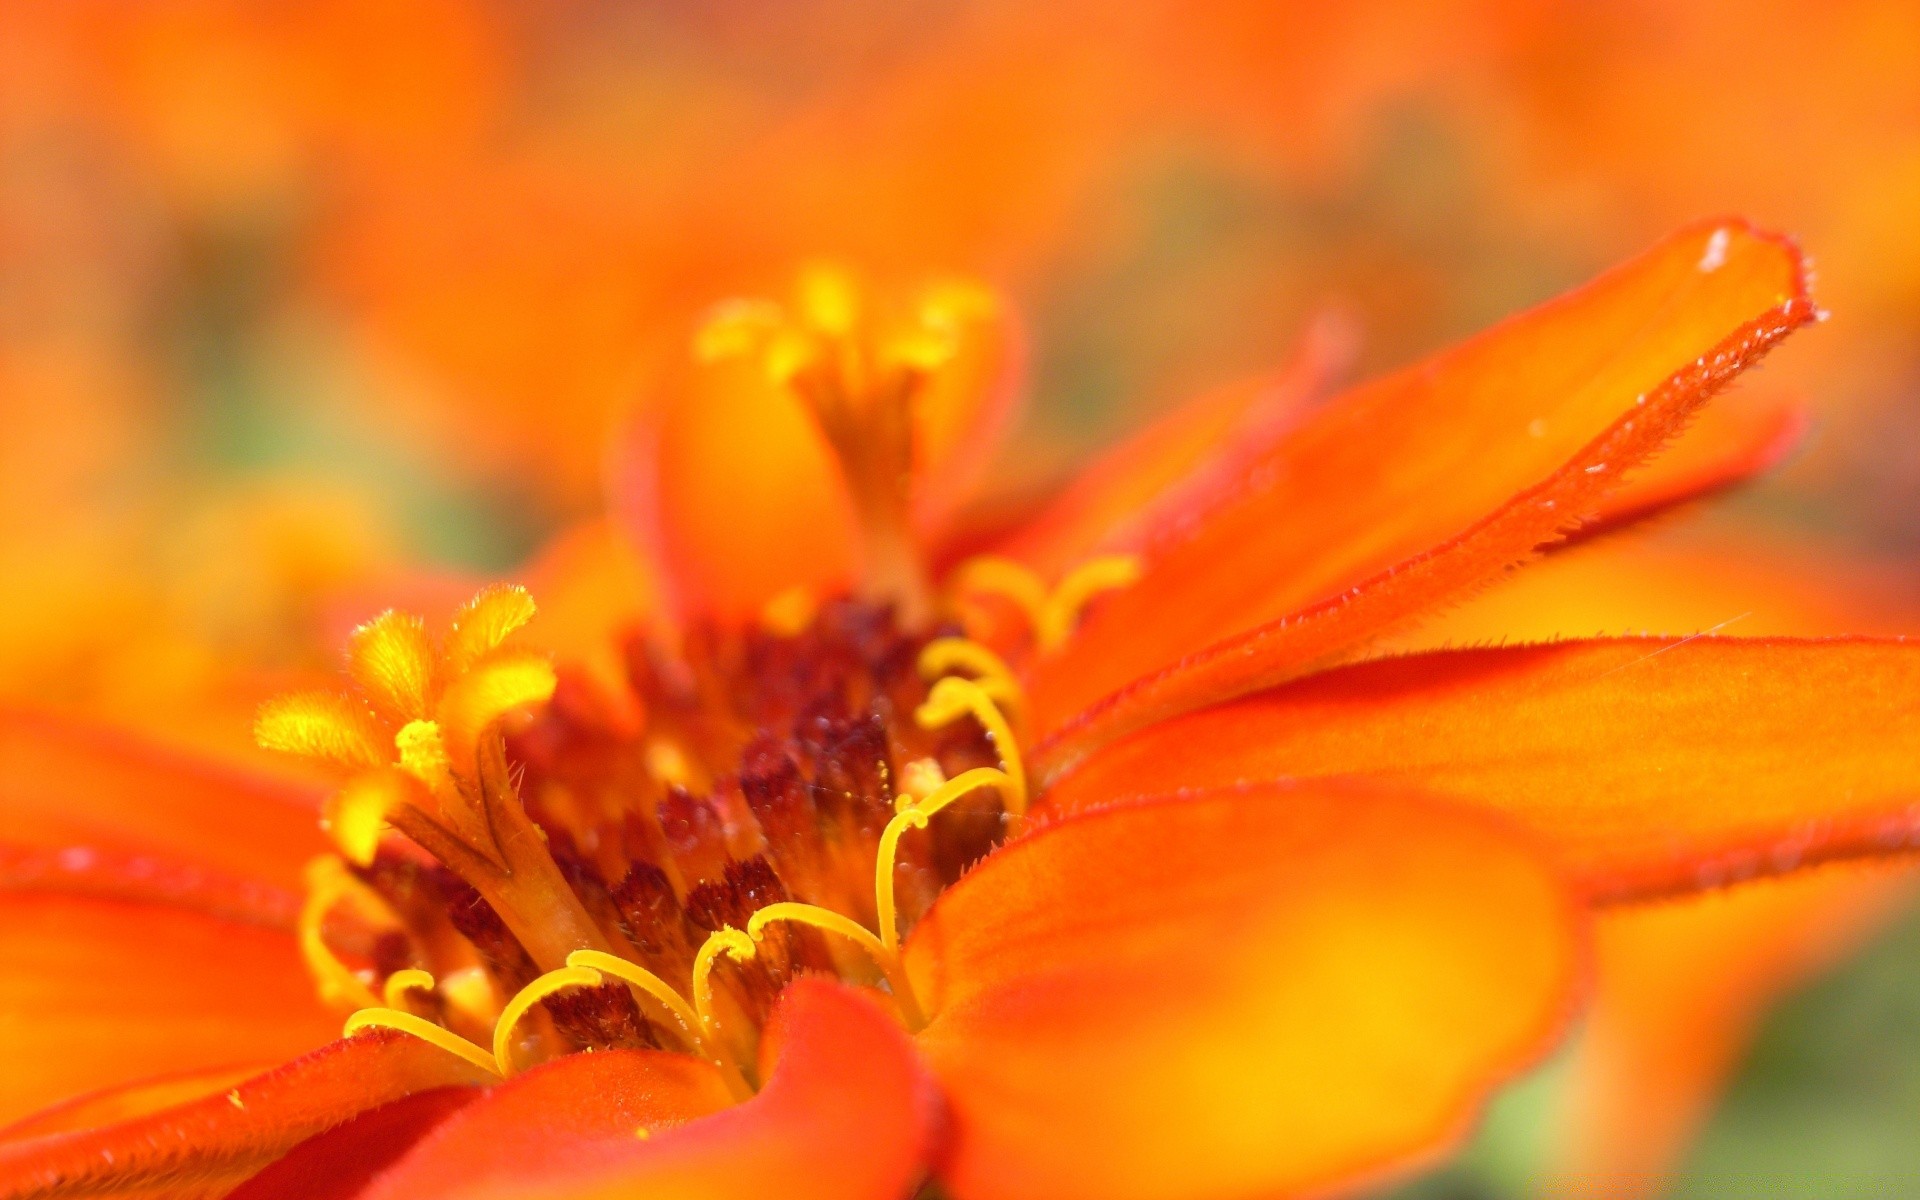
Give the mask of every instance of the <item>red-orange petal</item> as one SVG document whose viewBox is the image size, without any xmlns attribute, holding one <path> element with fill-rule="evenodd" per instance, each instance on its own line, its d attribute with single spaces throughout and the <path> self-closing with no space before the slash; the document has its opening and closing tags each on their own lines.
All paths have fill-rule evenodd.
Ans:
<svg viewBox="0 0 1920 1200">
<path fill-rule="evenodd" d="M 1739 397 L 1708 406 L 1676 442 L 1604 500 L 1592 517 L 1553 549 L 1582 542 L 1662 515 L 1674 509 L 1725 492 L 1775 467 L 1801 444 L 1811 425 L 1806 409 L 1796 403 L 1781 401 L 1755 403 Z"/>
<path fill-rule="evenodd" d="M 958 1200 L 1225 1200 L 1351 1186 L 1435 1153 L 1464 1130 L 1486 1091 L 1543 1052 L 1569 1010 L 1579 962 L 1578 913 L 1538 854 L 1499 822 L 1385 792 L 1322 784 L 1255 788 L 1141 802 L 1070 817 L 999 850 L 942 896 L 914 931 L 905 950 L 908 970 L 933 1019 L 917 1039 L 954 1108 L 954 1137 L 941 1177 Z"/>
<path fill-rule="evenodd" d="M 1565 1125 L 1552 1140 L 1558 1148 L 1541 1195 L 1598 1200 L 1630 1200 L 1659 1193 L 1770 1003 L 1813 973 L 1842 960 L 1914 890 L 1914 870 L 1854 867 L 1813 872 L 1674 902 L 1606 911 L 1595 923 L 1595 996 L 1569 1059 L 1562 1112 Z"/>
<path fill-rule="evenodd" d="M 155 1076 L 214 1067 L 279 1061 L 328 1042 L 338 1031 L 338 1016 L 323 1010 L 290 933 L 175 905 L 137 903 L 54 892 L 0 892 L 0 1063 L 0 1123 L 75 1096 Z"/>
<path fill-rule="evenodd" d="M 798 586 L 821 594 L 850 585 L 858 568 L 857 519 L 828 443 L 798 401 L 768 379 L 757 361 L 733 358 L 703 366 L 690 374 L 683 393 L 670 399 L 640 449 L 631 491 L 631 523 L 662 566 L 669 603 L 679 616 L 705 615 L 732 620 L 756 619 L 770 598 Z"/>
<path fill-rule="evenodd" d="M 363 1200 L 406 1200 L 526 1184 L 608 1146 L 625 1149 L 637 1140 L 639 1131 L 677 1125 L 726 1108 L 733 1099 L 723 1078 L 712 1064 L 686 1054 L 657 1051 L 616 1051 L 573 1055 L 546 1063 L 492 1090 L 432 1131 L 362 1193 Z"/>
<path fill-rule="evenodd" d="M 328 848 L 318 828 L 319 792 L 197 760 L 143 742 L 126 733 L 18 710 L 0 712 L 0 834 L 16 845 L 56 848 L 79 845 L 164 857 L 295 890 L 300 889 L 304 862 Z"/>
<path fill-rule="evenodd" d="M 1634 638 L 1433 653 L 1385 659 L 1322 673 L 1270 692 L 1152 727 L 1100 752 L 1051 790 L 1045 802 L 1062 810 L 1104 803 L 1118 796 L 1282 777 L 1366 776 L 1497 810 L 1535 830 L 1563 865 L 1595 899 L 1620 900 L 1689 891 L 1831 859 L 1892 853 L 1911 846 L 1920 826 L 1920 643 L 1854 639 Z"/>
<path fill-rule="evenodd" d="M 378 1031 L 328 1045 L 224 1092 L 110 1127 L 0 1143 L 0 1200 L 109 1194 L 164 1195 L 170 1200 L 207 1200 L 222 1195 L 291 1148 L 357 1114 L 423 1090 L 480 1083 L 482 1072 L 444 1051 L 398 1032 Z"/>
<path fill-rule="evenodd" d="M 227 1196 L 225 1200 L 354 1200 L 429 1133 L 484 1094 L 478 1087 L 448 1087 L 419 1092 L 363 1113 L 296 1146 Z"/>
<path fill-rule="evenodd" d="M 1146 573 L 1139 583 L 1097 605 L 1072 643 L 1034 668 L 1029 700 L 1038 731 L 1057 735 L 1038 754 L 1046 767 L 1157 719 L 1280 682 L 1510 568 L 1595 513 L 1627 472 L 1657 452 L 1707 399 L 1813 314 L 1800 256 L 1788 242 L 1733 221 L 1691 228 L 1574 293 L 1508 321 L 1428 361 L 1352 392 L 1332 403 L 1255 461 L 1202 519 L 1186 516 L 1148 544 Z"/>
<path fill-rule="evenodd" d="M 935 1093 L 904 1032 L 872 996 L 824 979 L 800 979 L 787 988 L 764 1035 L 762 1057 L 767 1083 L 752 1100 L 681 1126 L 662 1126 L 646 1137 L 577 1148 L 569 1164 L 549 1164 L 511 1183 L 460 1189 L 449 1195 L 460 1200 L 619 1200 L 638 1195 L 660 1200 L 893 1200 L 910 1195 L 931 1161 L 939 1109 Z"/>
</svg>

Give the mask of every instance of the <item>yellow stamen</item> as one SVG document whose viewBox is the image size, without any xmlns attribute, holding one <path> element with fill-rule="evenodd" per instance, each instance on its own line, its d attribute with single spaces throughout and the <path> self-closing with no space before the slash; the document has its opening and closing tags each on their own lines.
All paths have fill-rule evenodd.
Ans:
<svg viewBox="0 0 1920 1200">
<path fill-rule="evenodd" d="M 702 1035 L 702 1028 L 699 1016 L 680 994 L 662 979 L 646 969 L 606 952 L 593 950 L 577 950 L 567 956 L 567 966 L 597 970 L 642 991 L 668 1013 L 679 1027 L 686 1043 L 703 1054 L 708 1054 Z"/>
<path fill-rule="evenodd" d="M 417 990 L 432 992 L 436 985 L 435 977 L 424 969 L 408 968 L 393 973 L 384 984 L 382 996 L 385 1006 L 391 1009 L 404 1010 L 403 997 L 408 991 Z"/>
<path fill-rule="evenodd" d="M 1036 634 L 1041 652 L 1051 652 L 1062 647 L 1071 635 L 1084 608 L 1098 593 L 1128 587 L 1139 580 L 1143 570 L 1142 560 L 1136 555 L 1112 555 L 1093 559 L 1074 569 L 1055 587 L 1048 598 L 1036 627 Z"/>
<path fill-rule="evenodd" d="M 1004 772 L 991 768 L 973 768 L 947 782 L 931 796 L 896 813 L 881 833 L 876 860 L 876 906 L 881 940 L 888 953 L 897 956 L 899 944 L 895 890 L 895 874 L 899 839 L 907 828 L 925 829 L 929 818 L 971 792 L 983 787 L 994 787 L 1000 791 L 1003 803 L 1011 807 L 1010 796 L 1015 786 L 1013 780 Z"/>
<path fill-rule="evenodd" d="M 692 973 L 692 987 L 695 1011 L 705 1038 L 717 1046 L 717 1024 L 713 1009 L 713 986 L 711 976 L 717 956 L 724 953 L 737 961 L 751 960 L 756 954 L 755 942 L 747 933 L 729 926 L 713 932 L 697 951 Z"/>
<path fill-rule="evenodd" d="M 972 715 L 987 732 L 1012 783 L 1012 792 L 1003 796 L 1009 815 L 1017 820 L 1025 815 L 1028 796 L 1026 778 L 1018 743 L 1007 720 L 981 684 L 955 675 L 938 680 L 931 691 L 929 697 L 915 712 L 916 721 L 923 728 L 931 730 L 950 723 L 964 715 Z"/>
<path fill-rule="evenodd" d="M 362 886 L 348 874 L 341 860 L 331 855 L 322 855 L 310 861 L 306 868 L 307 895 L 297 922 L 297 939 L 302 956 L 315 979 L 323 1003 L 360 1007 L 376 1006 L 380 1001 L 366 983 L 333 954 L 324 937 L 324 925 L 327 916 L 338 903 L 349 898 L 361 901 L 363 909 L 368 907 Z"/>
<path fill-rule="evenodd" d="M 567 988 L 597 986 L 604 981 L 599 972 L 590 968 L 567 966 L 546 973 L 531 981 L 509 1000 L 494 1028 L 493 1039 L 493 1055 L 498 1064 L 498 1073 L 506 1077 L 514 1074 L 511 1041 L 515 1028 L 533 1006 L 552 994 Z"/>
<path fill-rule="evenodd" d="M 965 561 L 956 568 L 950 580 L 950 587 L 957 593 L 980 593 L 1000 596 L 1018 607 L 1037 631 L 1043 621 L 1048 595 L 1044 582 L 1032 569 L 1012 559 L 996 556 L 980 556 Z"/>
<path fill-rule="evenodd" d="M 980 643 L 963 637 L 942 637 L 929 642 L 921 651 L 917 666 L 923 679 L 932 680 L 952 673 L 957 669 L 971 672 L 975 680 L 995 703 L 1016 713 L 1024 707 L 1024 693 L 1012 670 L 1001 657 Z"/>
<path fill-rule="evenodd" d="M 343 1037 L 350 1037 L 367 1028 L 392 1028 L 409 1034 L 455 1055 L 495 1076 L 503 1074 L 496 1060 L 482 1048 L 414 1014 L 389 1008 L 373 1007 L 354 1012 L 347 1020 L 343 1028 Z"/>
<path fill-rule="evenodd" d="M 789 921 L 807 925 L 836 934 L 851 941 L 872 958 L 887 980 L 903 1018 L 911 1029 L 919 1029 L 924 1023 L 918 1004 L 902 969 L 897 955 L 870 931 L 842 914 L 818 906 L 792 902 L 777 902 L 752 913 L 746 931 L 755 942 L 762 941 L 766 924 L 778 921 Z"/>
</svg>

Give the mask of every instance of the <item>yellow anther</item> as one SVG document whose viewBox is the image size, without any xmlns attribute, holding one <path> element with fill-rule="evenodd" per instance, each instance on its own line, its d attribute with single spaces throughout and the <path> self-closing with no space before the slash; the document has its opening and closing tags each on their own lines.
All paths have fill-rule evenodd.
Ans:
<svg viewBox="0 0 1920 1200">
<path fill-rule="evenodd" d="M 929 642 L 920 653 L 918 667 L 922 678 L 931 680 L 962 670 L 969 672 L 992 700 L 1003 708 L 1018 713 L 1024 706 L 1024 692 L 1010 667 L 992 650 L 976 641 L 959 637 L 942 637 Z"/>
<path fill-rule="evenodd" d="M 325 920 L 334 907 L 344 900 L 353 899 L 359 902 L 363 911 L 379 906 L 364 894 L 364 887 L 348 873 L 341 859 L 331 855 L 322 855 L 310 861 L 305 870 L 307 893 L 297 923 L 297 940 L 303 958 L 314 977 L 323 1003 L 358 1007 L 374 1007 L 381 1003 L 369 986 L 333 954 L 324 937 Z"/>
<path fill-rule="evenodd" d="M 395 972 L 389 976 L 383 987 L 382 996 L 385 1006 L 391 1009 L 404 1010 L 403 998 L 407 992 L 414 990 L 432 992 L 436 985 L 435 977 L 424 969 L 408 968 Z"/>
<path fill-rule="evenodd" d="M 1027 566 L 1012 559 L 996 556 L 979 556 L 962 562 L 952 574 L 948 585 L 957 593 L 980 593 L 1000 596 L 1017 606 L 1037 631 L 1043 619 L 1048 597 L 1048 590 L 1039 575 Z"/>
<path fill-rule="evenodd" d="M 1074 569 L 1055 587 L 1048 598 L 1036 627 L 1036 635 L 1040 649 L 1046 653 L 1060 648 L 1070 637 L 1085 606 L 1099 593 L 1131 586 L 1140 578 L 1144 566 L 1136 555 L 1113 555 L 1093 559 Z"/>
<path fill-rule="evenodd" d="M 669 1014 L 690 1046 L 704 1054 L 706 1050 L 699 1016 L 680 994 L 657 975 L 637 965 L 606 952 L 593 950 L 577 950 L 567 956 L 567 966 L 597 970 L 641 991 Z"/>
<path fill-rule="evenodd" d="M 899 839 L 907 828 L 925 829 L 931 817 L 971 792 L 983 787 L 993 787 L 1001 792 L 1002 802 L 1010 808 L 1014 782 L 1006 773 L 992 768 L 975 768 L 964 772 L 945 784 L 925 800 L 897 813 L 884 828 L 878 846 L 875 877 L 876 907 L 881 940 L 888 953 L 897 956 L 899 944 L 895 890 L 895 875 Z"/>
<path fill-rule="evenodd" d="M 751 960 L 756 954 L 755 940 L 745 932 L 729 926 L 713 932 L 697 951 L 692 973 L 692 989 L 695 1010 L 704 1038 L 713 1039 L 717 1029 L 713 1006 L 713 986 L 711 976 L 717 956 L 724 953 L 737 961 Z"/>
<path fill-rule="evenodd" d="M 931 690 L 929 697 L 916 711 L 915 719 L 923 729 L 936 729 L 966 715 L 972 715 L 989 735 L 1012 785 L 1011 793 L 1003 796 L 1009 814 L 1017 820 L 1025 815 L 1028 797 L 1026 777 L 1018 744 L 1009 723 L 984 687 L 978 682 L 950 675 L 938 681 Z"/>
<path fill-rule="evenodd" d="M 749 919 L 747 932 L 756 943 L 762 940 L 766 925 L 778 921 L 786 921 L 808 925 L 840 936 L 852 942 L 871 957 L 886 978 L 902 1017 L 912 1029 L 919 1029 L 924 1023 L 916 998 L 912 992 L 896 953 L 873 933 L 844 915 L 818 906 L 793 902 L 778 902 L 757 910 Z"/>
<path fill-rule="evenodd" d="M 512 1054 L 512 1039 L 515 1028 L 533 1006 L 552 994 L 567 988 L 597 986 L 604 981 L 598 971 L 584 967 L 567 966 L 546 973 L 531 981 L 509 1000 L 495 1025 L 493 1035 L 493 1055 L 498 1065 L 498 1073 L 504 1076 L 513 1075 Z"/>
<path fill-rule="evenodd" d="M 350 1037 L 367 1028 L 392 1028 L 409 1034 L 455 1055 L 497 1077 L 503 1074 L 496 1059 L 482 1048 L 414 1014 L 389 1008 L 373 1007 L 354 1012 L 347 1020 L 343 1029 L 343 1037 Z"/>
<path fill-rule="evenodd" d="M 449 758 L 439 725 L 432 720 L 414 720 L 405 725 L 395 734 L 394 741 L 400 767 L 431 788 L 439 788 L 448 778 Z"/>
</svg>

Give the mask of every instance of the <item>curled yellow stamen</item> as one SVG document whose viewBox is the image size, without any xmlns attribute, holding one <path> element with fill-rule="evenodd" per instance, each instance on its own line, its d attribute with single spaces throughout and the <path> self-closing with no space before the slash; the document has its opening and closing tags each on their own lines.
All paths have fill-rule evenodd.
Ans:
<svg viewBox="0 0 1920 1200">
<path fill-rule="evenodd" d="M 515 1028 L 533 1006 L 550 995 L 567 988 L 597 986 L 604 981 L 599 972 L 590 968 L 567 966 L 546 973 L 531 981 L 509 1000 L 493 1030 L 493 1055 L 498 1064 L 498 1073 L 507 1076 L 513 1073 L 511 1040 Z"/>
<path fill-rule="evenodd" d="M 949 781 L 924 800 L 898 811 L 884 829 L 879 842 L 876 860 L 876 907 L 881 940 L 888 954 L 897 958 L 899 943 L 895 889 L 895 872 L 899 838 L 908 828 L 925 829 L 929 818 L 971 792 L 983 787 L 993 787 L 1001 791 L 1003 802 L 1010 805 L 1009 795 L 1014 788 L 1013 780 L 1001 770 L 983 767 L 969 770 Z"/>
<path fill-rule="evenodd" d="M 1055 587 L 1047 599 L 1036 625 L 1036 637 L 1042 653 L 1059 649 L 1070 637 L 1085 606 L 1099 593 L 1129 586 L 1140 578 L 1143 568 L 1140 558 L 1134 555 L 1111 555 L 1093 559 L 1074 569 Z"/>
<path fill-rule="evenodd" d="M 950 581 L 951 588 L 958 593 L 980 593 L 1000 596 L 1018 607 L 1036 630 L 1041 626 L 1049 592 L 1040 576 L 1029 567 L 1012 559 L 988 555 L 969 559 L 956 568 Z"/>
<path fill-rule="evenodd" d="M 695 1009 L 704 1037 L 713 1039 L 718 1030 L 713 1008 L 713 986 L 711 976 L 717 956 L 724 953 L 737 961 L 751 960 L 756 954 L 755 940 L 744 932 L 729 926 L 713 932 L 697 951 L 692 973 L 692 987 Z"/>
<path fill-rule="evenodd" d="M 703 1054 L 707 1053 L 699 1016 L 679 993 L 658 976 L 637 965 L 606 952 L 594 950 L 577 950 L 567 956 L 567 967 L 597 970 L 642 991 L 670 1014 L 690 1046 Z"/>
<path fill-rule="evenodd" d="M 777 921 L 789 921 L 808 925 L 840 936 L 854 943 L 871 957 L 888 981 L 901 1015 L 910 1028 L 917 1029 L 924 1023 L 917 1001 L 903 972 L 897 954 L 873 933 L 844 915 L 818 906 L 794 902 L 777 902 L 752 913 L 746 930 L 755 943 L 763 939 L 765 925 Z"/>
<path fill-rule="evenodd" d="M 915 712 L 916 721 L 922 728 L 931 730 L 950 723 L 964 715 L 972 715 L 986 731 L 993 743 L 1013 787 L 1002 796 L 1008 812 L 1016 821 L 1024 816 L 1028 797 L 1026 777 L 1018 743 L 1008 722 L 984 687 L 976 681 L 950 676 L 938 681 L 923 704 Z"/>
<path fill-rule="evenodd" d="M 954 673 L 956 669 L 968 671 L 992 700 L 1003 708 L 1017 713 L 1024 705 L 1024 693 L 1011 668 L 988 647 L 967 638 L 943 637 L 930 642 L 922 649 L 917 665 L 922 678 L 931 680 Z"/>
<path fill-rule="evenodd" d="M 308 890 L 297 924 L 297 940 L 303 958 L 315 979 L 323 1002 L 365 1008 L 379 1006 L 380 1000 L 363 980 L 335 956 L 324 938 L 325 919 L 338 903 L 351 897 L 366 903 L 360 884 L 346 870 L 341 860 L 333 855 L 322 855 L 310 861 L 305 871 Z"/>
<path fill-rule="evenodd" d="M 408 968 L 395 972 L 389 976 L 383 987 L 382 998 L 386 1007 L 393 1009 L 403 1009 L 403 998 L 407 992 L 414 990 L 432 992 L 437 984 L 431 972 L 416 968 Z"/>
<path fill-rule="evenodd" d="M 365 1028 L 392 1028 L 409 1034 L 457 1056 L 495 1076 L 503 1075 L 497 1060 L 480 1047 L 414 1014 L 389 1008 L 371 1007 L 356 1012 L 348 1018 L 343 1028 L 343 1037 L 350 1037 Z"/>
</svg>

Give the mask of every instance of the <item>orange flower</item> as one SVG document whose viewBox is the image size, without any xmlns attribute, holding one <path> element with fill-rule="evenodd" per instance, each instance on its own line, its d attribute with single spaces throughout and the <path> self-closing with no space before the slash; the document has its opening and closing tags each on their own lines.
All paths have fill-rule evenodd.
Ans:
<svg viewBox="0 0 1920 1200">
<path fill-rule="evenodd" d="M 1561 543 L 1716 488 L 1771 461 L 1781 421 L 1733 422 L 1662 470 L 1638 471 L 1738 374 L 1816 314 L 1794 248 L 1730 220 L 1687 229 L 1612 274 L 1415 367 L 1315 405 L 1308 367 L 1202 398 L 951 570 L 963 532 L 952 473 L 974 461 L 1005 408 L 992 386 L 1008 342 L 992 298 L 948 283 L 886 308 L 834 268 L 805 275 L 796 304 L 729 305 L 702 330 L 697 381 L 643 438 L 625 515 L 664 570 L 666 608 L 616 671 L 554 669 L 513 642 L 534 611 L 519 588 L 486 589 L 436 638 L 419 619 L 389 612 L 354 634 L 347 692 L 294 695 L 261 711 L 261 742 L 338 765 L 346 780 L 322 810 L 339 854 L 324 854 L 304 798 L 21 718 L 9 724 L 7 871 L 33 886 L 3 893 L 6 1002 L 22 1030 L 0 1111 L 89 1092 L 0 1132 L 0 1196 L 129 1193 L 362 1196 L 905 1196 L 930 1177 L 955 1197 L 1235 1197 L 1343 1191 L 1425 1162 L 1458 1136 L 1487 1092 L 1550 1048 L 1583 995 L 1589 918 L 1623 904 L 1905 850 L 1918 833 L 1920 657 L 1898 640 L 1610 639 L 1363 658 L 1367 646 Z M 263 1072 L 249 1066 L 320 1043 L 325 1009 L 299 979 L 302 958 L 349 1035 Z"/>
</svg>

